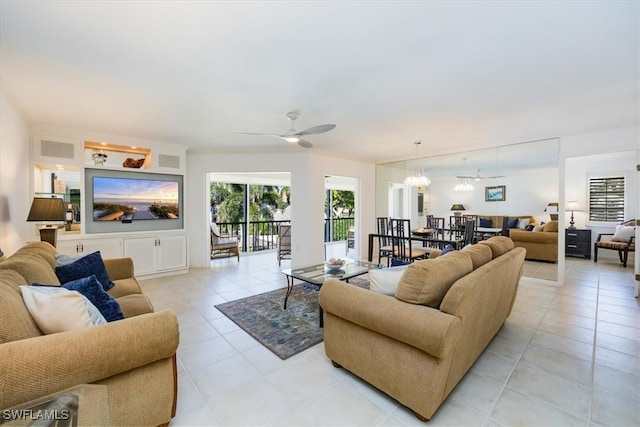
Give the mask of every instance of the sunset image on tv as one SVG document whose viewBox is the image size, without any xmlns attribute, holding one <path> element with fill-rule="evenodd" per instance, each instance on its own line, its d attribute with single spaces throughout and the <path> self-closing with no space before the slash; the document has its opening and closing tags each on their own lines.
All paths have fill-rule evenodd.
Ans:
<svg viewBox="0 0 640 427">
<path fill-rule="evenodd" d="M 93 221 L 124 221 L 168 219 L 179 219 L 179 183 L 174 181 L 101 177 L 93 177 Z"/>
</svg>

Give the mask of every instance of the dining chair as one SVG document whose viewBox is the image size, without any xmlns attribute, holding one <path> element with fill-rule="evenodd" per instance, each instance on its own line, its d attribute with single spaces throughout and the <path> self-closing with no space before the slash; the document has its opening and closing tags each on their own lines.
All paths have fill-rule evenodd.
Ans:
<svg viewBox="0 0 640 427">
<path fill-rule="evenodd" d="M 439 217 L 429 216 L 427 220 L 426 228 L 434 230 L 432 236 L 437 239 L 444 239 L 445 219 L 444 217 Z"/>
<path fill-rule="evenodd" d="M 394 257 L 402 260 L 411 262 L 420 259 L 428 258 L 432 248 L 424 247 L 420 244 L 412 244 L 410 221 L 409 219 L 400 219 L 390 218 L 389 223 L 392 238 L 393 254 Z"/>
<path fill-rule="evenodd" d="M 377 234 L 381 236 L 378 237 L 378 263 L 381 264 L 381 258 L 386 257 L 387 259 L 387 266 L 389 265 L 391 256 L 393 253 L 393 247 L 390 235 L 389 222 L 389 217 L 377 217 Z"/>
<path fill-rule="evenodd" d="M 472 219 L 468 219 L 464 221 L 463 242 L 463 247 L 476 242 L 476 221 Z"/>
</svg>

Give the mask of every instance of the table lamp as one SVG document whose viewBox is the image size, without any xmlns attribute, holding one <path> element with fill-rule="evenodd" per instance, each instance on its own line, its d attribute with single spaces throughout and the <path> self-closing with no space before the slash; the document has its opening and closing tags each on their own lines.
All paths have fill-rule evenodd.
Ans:
<svg viewBox="0 0 640 427">
<path fill-rule="evenodd" d="M 571 210 L 570 224 L 569 229 L 574 229 L 576 228 L 574 224 L 574 211 L 580 210 L 579 209 L 578 202 L 576 201 L 568 201 L 567 204 L 567 210 Z"/>
<path fill-rule="evenodd" d="M 65 222 L 65 210 L 63 200 L 55 197 L 49 198 L 34 197 L 27 219 L 28 222 Z M 40 233 L 41 241 L 47 242 L 56 247 L 58 226 L 49 224 L 48 225 L 40 229 Z"/>
<path fill-rule="evenodd" d="M 463 205 L 461 204 L 453 204 L 450 210 L 453 211 L 455 216 L 459 216 L 461 215 L 461 211 L 465 211 L 465 209 Z"/>
</svg>

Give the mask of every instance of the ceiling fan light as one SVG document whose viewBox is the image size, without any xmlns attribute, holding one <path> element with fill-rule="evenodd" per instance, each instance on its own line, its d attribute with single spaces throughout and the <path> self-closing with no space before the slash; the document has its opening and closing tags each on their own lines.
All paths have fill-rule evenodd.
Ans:
<svg viewBox="0 0 640 427">
<path fill-rule="evenodd" d="M 283 137 L 284 140 L 291 143 L 295 143 L 299 142 L 300 138 L 296 136 L 286 136 L 288 137 Z"/>
</svg>

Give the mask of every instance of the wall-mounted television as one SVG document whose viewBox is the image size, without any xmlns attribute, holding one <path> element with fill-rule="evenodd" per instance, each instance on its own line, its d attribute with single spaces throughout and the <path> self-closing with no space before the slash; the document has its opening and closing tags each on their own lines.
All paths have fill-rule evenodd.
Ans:
<svg viewBox="0 0 640 427">
<path fill-rule="evenodd" d="M 102 169 L 85 169 L 85 229 L 87 233 L 96 233 L 182 229 L 184 224 L 183 217 L 183 175 L 162 174 Z"/>
</svg>

